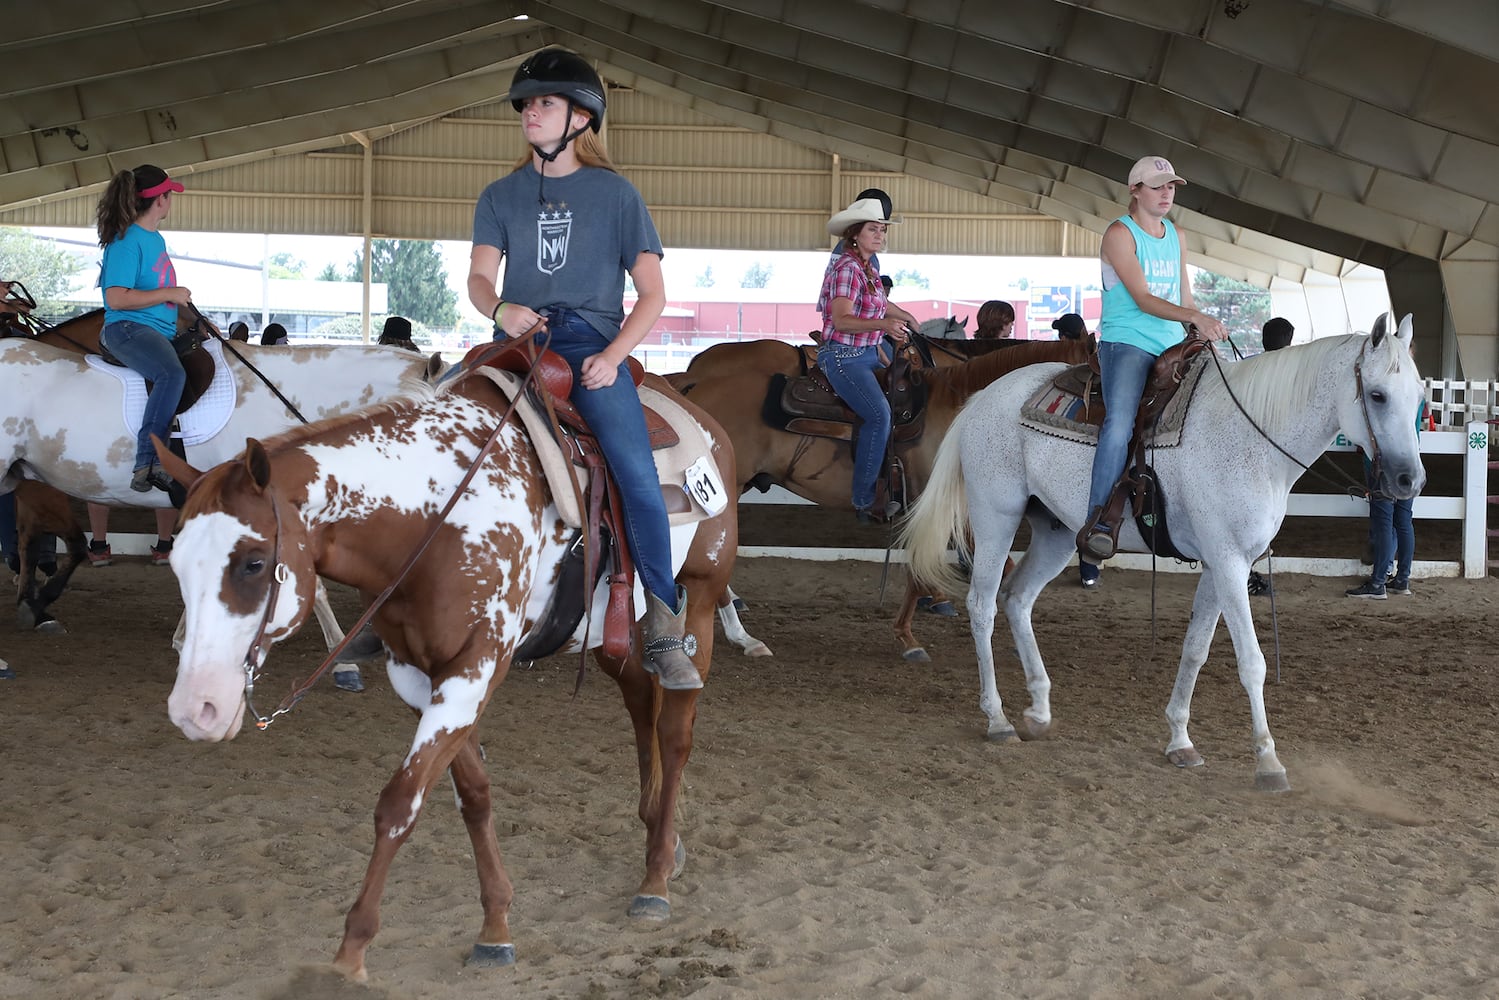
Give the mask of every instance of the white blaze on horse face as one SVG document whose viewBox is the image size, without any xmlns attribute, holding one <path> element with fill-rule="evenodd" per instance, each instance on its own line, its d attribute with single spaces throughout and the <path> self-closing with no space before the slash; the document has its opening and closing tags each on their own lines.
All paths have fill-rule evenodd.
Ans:
<svg viewBox="0 0 1499 1000">
<path fill-rule="evenodd" d="M 244 705 L 244 658 L 265 610 L 263 600 L 247 613 L 239 613 L 224 605 L 225 579 L 234 550 L 245 538 L 259 540 L 245 523 L 224 512 L 214 512 L 190 518 L 176 537 L 171 560 L 184 601 L 185 633 L 176 680 L 168 703 L 169 717 L 192 740 L 220 740 L 234 737 L 242 721 Z M 283 583 L 275 612 L 267 628 L 268 635 L 285 634 L 297 614 L 296 581 L 291 577 Z"/>
</svg>

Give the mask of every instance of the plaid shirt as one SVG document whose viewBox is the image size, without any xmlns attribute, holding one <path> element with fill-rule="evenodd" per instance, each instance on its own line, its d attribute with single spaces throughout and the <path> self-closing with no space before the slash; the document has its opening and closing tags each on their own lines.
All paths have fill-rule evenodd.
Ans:
<svg viewBox="0 0 1499 1000">
<path fill-rule="evenodd" d="M 835 330 L 831 307 L 834 298 L 846 298 L 852 302 L 852 317 L 860 319 L 878 319 L 886 316 L 886 300 L 877 272 L 850 253 L 845 253 L 827 270 L 818 303 L 818 308 L 824 315 L 823 340 L 858 347 L 865 347 L 879 344 L 885 334 L 879 331 L 846 332 Z"/>
</svg>

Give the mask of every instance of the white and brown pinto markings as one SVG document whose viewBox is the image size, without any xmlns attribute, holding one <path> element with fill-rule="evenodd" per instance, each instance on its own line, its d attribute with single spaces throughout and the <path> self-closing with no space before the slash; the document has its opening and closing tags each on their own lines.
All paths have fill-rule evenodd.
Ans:
<svg viewBox="0 0 1499 1000">
<path fill-rule="evenodd" d="M 1179 446 L 1154 450 L 1151 457 L 1175 546 L 1203 566 L 1166 715 L 1170 730 L 1166 759 L 1182 768 L 1205 762 L 1187 734 L 1192 695 L 1221 617 L 1229 629 L 1241 683 L 1249 699 L 1257 787 L 1276 792 L 1290 787 L 1269 729 L 1263 692 L 1266 668 L 1244 584 L 1251 562 L 1266 552 L 1284 520 L 1291 487 L 1339 433 L 1377 460 L 1380 492 L 1395 499 L 1418 496 L 1426 480 L 1414 421 L 1425 391 L 1410 351 L 1412 322 L 1407 315 L 1396 329 L 1382 316 L 1371 334 L 1330 337 L 1221 366 L 1208 363 L 1186 415 Z M 940 450 L 927 487 L 902 528 L 914 576 L 952 587 L 959 581 L 947 559 L 950 540 L 974 553 L 967 601 L 990 739 L 1041 738 L 1052 733 L 1051 684 L 1036 642 L 1031 613 L 1042 588 L 1062 571 L 1076 551 L 1075 535 L 1087 519 L 1089 478 L 1095 447 L 1030 429 L 1020 422 L 1021 407 L 1057 373 L 1054 365 L 1016 371 L 978 394 L 958 418 Z M 1032 696 L 1018 733 L 1006 717 L 995 683 L 992 641 L 998 596 Z M 1004 562 L 1022 518 L 1030 523 L 1030 544 L 1017 568 L 1000 582 Z M 1146 551 L 1140 532 L 1128 518 L 1118 536 L 1122 550 Z M 1107 659 L 1108 636 L 1093 635 L 1094 659 Z"/>
<path fill-rule="evenodd" d="M 192 485 L 171 560 L 186 604 L 187 634 L 168 707 L 171 720 L 193 740 L 224 741 L 238 734 L 248 706 L 244 662 L 264 616 L 269 641 L 287 638 L 305 622 L 319 573 L 374 595 L 392 582 L 487 441 L 506 404 L 487 379 L 470 377 L 441 395 L 397 401 L 289 432 L 262 445 L 251 440 L 243 456 L 201 474 L 165 456 L 171 474 Z M 498 442 L 430 545 L 373 620 L 389 651 L 387 670 L 394 690 L 420 717 L 408 754 L 377 799 L 374 849 L 333 963 L 344 975 L 364 979 L 366 949 L 380 927 L 380 900 L 392 859 L 414 827 L 432 783 L 450 768 L 476 859 L 483 922 L 469 961 L 489 966 L 514 961 L 508 918 L 513 889 L 501 861 L 475 726 L 523 638 L 535 627 L 551 595 L 569 531 L 557 514 L 531 443 L 517 424 L 506 422 Z M 640 665 L 638 633 L 627 661 L 597 660 L 619 685 L 634 727 L 641 785 L 639 812 L 647 833 L 646 872 L 629 909 L 631 916 L 659 920 L 669 917 L 668 882 L 685 858 L 672 819 L 691 746 L 698 691 L 664 691 Z M 698 640 L 693 662 L 706 677 L 712 654 L 714 597 L 727 585 L 737 548 L 737 508 L 731 500 L 726 510 L 693 526 L 673 528 L 674 565 L 688 594 L 687 631 Z M 716 423 L 693 408 L 712 443 L 723 482 L 733 482 L 733 455 Z M 266 608 L 273 572 L 285 581 L 273 608 Z"/>
<path fill-rule="evenodd" d="M 851 510 L 852 450 L 847 442 L 801 435 L 771 427 L 762 417 L 763 403 L 773 376 L 787 372 L 778 366 L 794 353 L 789 349 L 776 350 L 767 342 L 745 344 L 740 367 L 728 365 L 732 344 L 710 349 L 721 352 L 713 364 L 667 377 L 671 384 L 714 417 L 727 433 L 734 452 L 740 494 L 762 482 L 773 483 L 821 506 Z M 973 394 L 1010 371 L 1043 362 L 1086 363 L 1093 345 L 1088 340 L 1022 342 L 983 354 L 973 360 L 924 371 L 927 392 L 925 430 L 920 440 L 901 449 L 910 497 L 919 496 L 925 486 L 938 449 L 957 414 Z M 910 581 L 893 626 L 897 647 L 906 661 L 927 661 L 929 656 L 914 637 L 913 622 L 918 596 L 928 592 Z M 699 369 L 715 373 L 699 377 Z"/>
</svg>

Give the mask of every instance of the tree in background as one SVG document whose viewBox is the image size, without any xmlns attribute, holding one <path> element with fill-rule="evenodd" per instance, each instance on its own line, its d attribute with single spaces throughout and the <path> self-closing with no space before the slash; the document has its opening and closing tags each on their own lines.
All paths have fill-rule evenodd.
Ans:
<svg viewBox="0 0 1499 1000">
<path fill-rule="evenodd" d="M 713 275 L 713 270 L 711 265 L 707 265 L 702 273 L 697 275 L 695 281 L 696 287 L 703 288 L 712 287 L 715 283 L 715 279 Z"/>
<path fill-rule="evenodd" d="M 338 271 L 335 265 L 329 262 L 317 276 L 317 280 L 324 281 L 342 281 L 349 280 L 345 274 Z"/>
<path fill-rule="evenodd" d="M 388 303 L 392 313 L 433 328 L 450 329 L 457 324 L 457 295 L 448 287 L 446 272 L 440 253 L 431 241 L 381 239 L 371 241 L 371 280 L 388 286 Z M 361 281 L 363 276 L 363 255 L 357 251 L 344 280 Z"/>
<path fill-rule="evenodd" d="M 907 269 L 902 269 L 892 276 L 893 286 L 902 286 L 926 289 L 930 287 L 929 279 L 918 271 Z"/>
<path fill-rule="evenodd" d="M 306 262 L 287 252 L 280 252 L 270 256 L 267 262 L 267 268 L 270 278 L 279 279 L 304 279 L 307 266 Z"/>
<path fill-rule="evenodd" d="M 84 260 L 50 241 L 13 227 L 0 226 L 0 280 L 20 281 L 38 302 L 36 313 L 40 318 L 60 319 L 64 310 L 60 300 L 74 286 L 73 278 L 87 266 Z"/>
<path fill-rule="evenodd" d="M 1270 317 L 1270 292 L 1266 289 L 1243 281 L 1205 270 L 1196 270 L 1192 280 L 1192 292 L 1194 303 L 1199 310 L 1221 321 L 1229 329 L 1231 342 L 1241 349 L 1260 346 L 1260 329 Z"/>
<path fill-rule="evenodd" d="M 773 273 L 773 267 L 757 261 L 742 275 L 740 288 L 766 288 Z"/>
</svg>

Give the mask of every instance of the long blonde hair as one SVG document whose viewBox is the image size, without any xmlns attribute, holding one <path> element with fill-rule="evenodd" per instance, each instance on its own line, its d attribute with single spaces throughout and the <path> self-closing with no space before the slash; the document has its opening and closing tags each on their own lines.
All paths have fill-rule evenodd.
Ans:
<svg viewBox="0 0 1499 1000">
<path fill-rule="evenodd" d="M 581 165 L 605 169 L 615 173 L 619 172 L 609 156 L 601 134 L 589 129 L 570 141 L 576 157 Z M 533 161 L 533 151 L 528 145 L 526 150 L 513 165 L 512 172 L 522 169 Z M 592 114 L 580 107 L 574 105 L 574 110 L 592 120 Z"/>
</svg>

